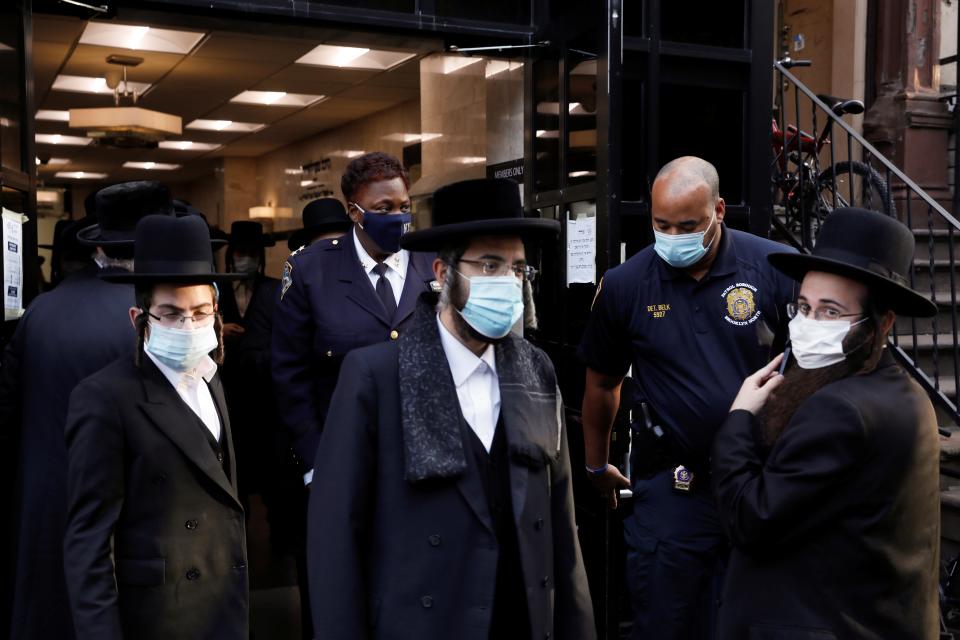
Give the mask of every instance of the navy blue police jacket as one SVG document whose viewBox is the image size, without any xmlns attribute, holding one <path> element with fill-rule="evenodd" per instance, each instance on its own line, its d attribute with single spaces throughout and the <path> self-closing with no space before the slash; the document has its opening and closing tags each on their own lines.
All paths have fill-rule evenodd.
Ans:
<svg viewBox="0 0 960 640">
<path fill-rule="evenodd" d="M 661 260 L 652 244 L 605 274 L 597 293 L 591 316 L 578 352 L 585 365 L 602 374 L 624 376 L 632 365 L 640 400 L 646 401 L 673 439 L 673 452 L 683 464 L 706 463 L 714 434 L 724 420 L 743 379 L 767 363 L 783 346 L 786 336 L 786 305 L 795 299 L 795 283 L 768 264 L 767 254 L 793 250 L 782 244 L 723 226 L 718 254 L 709 272 L 699 281 Z"/>
<path fill-rule="evenodd" d="M 351 232 L 341 238 L 319 242 L 294 252 L 286 262 L 274 317 L 271 368 L 281 421 L 292 439 L 292 448 L 305 470 L 312 466 L 324 421 L 344 356 L 353 349 L 399 338 L 407 328 L 420 294 L 429 290 L 434 279 L 432 270 L 433 254 L 410 253 L 403 290 L 393 317 L 389 318 L 360 262 Z"/>
</svg>

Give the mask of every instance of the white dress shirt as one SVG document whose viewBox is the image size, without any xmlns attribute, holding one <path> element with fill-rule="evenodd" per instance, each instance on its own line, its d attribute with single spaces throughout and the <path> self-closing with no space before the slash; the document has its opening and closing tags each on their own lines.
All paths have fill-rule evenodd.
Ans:
<svg viewBox="0 0 960 640">
<path fill-rule="evenodd" d="M 220 440 L 221 429 L 220 418 L 207 383 L 212 380 L 217 370 L 217 365 L 209 356 L 205 356 L 197 367 L 187 372 L 180 372 L 169 367 L 157 359 L 148 351 L 144 351 L 174 388 L 180 397 L 201 420 L 216 440 Z"/>
<path fill-rule="evenodd" d="M 385 276 L 393 290 L 395 301 L 399 304 L 403 289 L 409 261 L 409 253 L 402 249 L 396 253 L 390 255 L 382 263 L 388 267 Z M 357 236 L 355 229 L 352 233 L 356 251 L 362 266 L 374 288 L 380 276 L 372 271 L 378 263 L 365 251 Z"/>
<path fill-rule="evenodd" d="M 489 345 L 480 357 L 475 354 L 446 329 L 438 315 L 437 320 L 442 346 L 450 368 L 462 413 L 466 421 L 489 453 L 491 448 L 499 415 L 501 402 L 495 358 L 495 351 L 493 345 Z"/>
</svg>

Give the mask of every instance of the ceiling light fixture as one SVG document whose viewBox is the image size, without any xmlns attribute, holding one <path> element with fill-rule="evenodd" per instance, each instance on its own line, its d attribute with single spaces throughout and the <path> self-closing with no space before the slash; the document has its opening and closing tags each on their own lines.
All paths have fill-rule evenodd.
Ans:
<svg viewBox="0 0 960 640">
<path fill-rule="evenodd" d="M 306 107 L 326 97 L 322 95 L 296 94 L 283 92 L 265 91 L 244 91 L 230 100 L 232 103 L 255 104 L 259 105 L 276 106 Z"/>
<path fill-rule="evenodd" d="M 54 121 L 69 122 L 69 111 L 65 110 L 38 110 L 35 116 L 35 120 L 50 121 Z"/>
<path fill-rule="evenodd" d="M 88 23 L 79 41 L 82 44 L 167 53 L 184 54 L 188 53 L 204 38 L 205 32 L 197 32 L 155 28 L 147 26 L 127 25 L 92 21 Z"/>
<path fill-rule="evenodd" d="M 58 134 L 35 134 L 35 142 L 39 144 L 65 145 L 76 146 L 84 146 L 88 145 L 92 142 L 91 138 L 75 136 L 69 136 Z"/>
<path fill-rule="evenodd" d="M 159 163 L 151 161 L 145 162 L 135 162 L 129 161 L 121 165 L 125 168 L 151 170 L 175 170 L 181 168 L 182 165 L 178 164 Z"/>
<path fill-rule="evenodd" d="M 186 125 L 186 129 L 193 129 L 217 131 L 238 132 L 253 132 L 258 131 L 266 127 L 266 124 L 237 122 L 226 120 L 219 120 L 197 119 Z"/>
<path fill-rule="evenodd" d="M 69 75 L 58 75 L 54 81 L 52 88 L 54 90 L 67 92 L 101 94 L 112 94 L 113 90 L 108 86 L 105 78 L 101 77 L 93 77 Z M 126 83 L 128 91 L 141 95 L 152 86 L 150 84 L 130 81 Z"/>
<path fill-rule="evenodd" d="M 416 56 L 416 53 L 380 50 L 325 44 L 321 44 L 306 54 L 297 59 L 295 63 L 315 66 L 375 70 L 386 70 L 398 65 Z"/>
<path fill-rule="evenodd" d="M 382 139 L 393 141 L 407 143 L 420 142 L 424 142 L 436 139 L 442 137 L 443 134 L 437 133 L 425 133 L 421 134 L 411 133 L 395 133 L 386 136 Z"/>
<path fill-rule="evenodd" d="M 77 179 L 105 179 L 108 175 L 105 173 L 89 172 L 79 171 L 69 172 L 63 171 L 65 172 L 57 172 L 54 176 L 58 178 Z"/>
<path fill-rule="evenodd" d="M 211 143 L 205 143 L 182 140 L 169 140 L 167 141 L 161 141 L 158 145 L 159 148 L 166 149 L 170 149 L 184 151 L 212 151 L 221 148 L 222 145 Z"/>
</svg>

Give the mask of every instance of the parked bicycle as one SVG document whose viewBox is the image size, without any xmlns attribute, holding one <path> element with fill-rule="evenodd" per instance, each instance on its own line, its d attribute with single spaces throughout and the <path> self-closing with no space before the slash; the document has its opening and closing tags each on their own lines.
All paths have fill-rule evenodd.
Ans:
<svg viewBox="0 0 960 640">
<path fill-rule="evenodd" d="M 812 113 L 813 133 L 804 131 L 794 124 L 788 124 L 782 129 L 777 117 L 773 117 L 771 139 L 773 151 L 772 178 L 774 213 L 773 222 L 788 238 L 799 239 L 799 248 L 812 249 L 822 223 L 828 214 L 837 207 L 857 206 L 878 211 L 893 216 L 896 212 L 888 183 L 870 164 L 850 159 L 835 162 L 833 146 L 833 119 L 864 113 L 864 103 L 860 100 L 840 98 L 820 93 L 817 97 L 824 105 L 814 105 Z M 810 60 L 794 60 L 788 56 L 778 62 L 786 68 L 811 65 Z M 820 133 L 816 131 L 817 106 L 828 109 L 823 114 L 825 122 Z M 779 99 L 777 110 L 784 117 L 783 92 L 778 90 Z M 821 156 L 829 145 L 829 160 L 825 166 L 821 166 Z M 799 120 L 800 113 L 794 115 Z"/>
</svg>

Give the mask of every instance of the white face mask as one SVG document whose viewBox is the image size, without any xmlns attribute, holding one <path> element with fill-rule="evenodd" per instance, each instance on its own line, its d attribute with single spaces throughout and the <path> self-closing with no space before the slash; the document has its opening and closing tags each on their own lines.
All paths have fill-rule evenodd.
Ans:
<svg viewBox="0 0 960 640">
<path fill-rule="evenodd" d="M 852 326 L 865 322 L 866 317 L 854 323 L 844 320 L 818 321 L 799 314 L 789 322 L 789 330 L 792 352 L 799 366 L 804 369 L 818 369 L 842 362 L 846 356 L 843 350 L 843 341 Z"/>
<path fill-rule="evenodd" d="M 161 362 L 173 369 L 181 372 L 188 371 L 196 367 L 204 357 L 218 347 L 217 335 L 213 323 L 203 327 L 191 329 L 183 329 L 163 326 L 151 323 L 149 327 L 150 330 L 143 347 Z"/>
</svg>

